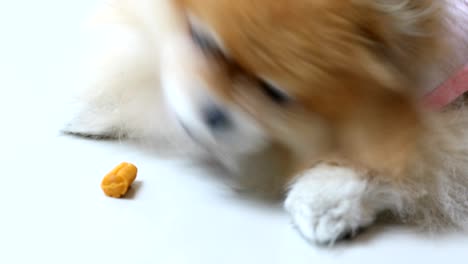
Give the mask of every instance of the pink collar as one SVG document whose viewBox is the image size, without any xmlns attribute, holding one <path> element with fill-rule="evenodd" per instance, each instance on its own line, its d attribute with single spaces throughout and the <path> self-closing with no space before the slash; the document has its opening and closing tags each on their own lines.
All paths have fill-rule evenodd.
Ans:
<svg viewBox="0 0 468 264">
<path fill-rule="evenodd" d="M 468 63 L 459 71 L 453 75 L 446 81 L 423 98 L 423 106 L 429 109 L 434 110 L 440 110 L 446 106 L 453 102 L 459 97 L 468 91 Z"/>
</svg>

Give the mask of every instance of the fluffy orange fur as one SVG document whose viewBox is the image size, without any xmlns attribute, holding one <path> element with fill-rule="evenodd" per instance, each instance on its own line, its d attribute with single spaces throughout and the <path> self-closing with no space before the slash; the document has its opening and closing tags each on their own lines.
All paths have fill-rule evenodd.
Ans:
<svg viewBox="0 0 468 264">
<path fill-rule="evenodd" d="M 240 105 L 264 124 L 279 142 L 286 140 L 295 156 L 301 169 L 328 155 L 337 156 L 359 166 L 386 171 L 385 175 L 396 174 L 408 159 L 408 155 L 424 128 L 414 95 L 418 94 L 419 80 L 427 69 L 424 64 L 443 50 L 444 44 L 439 37 L 442 9 L 432 1 L 413 1 L 407 11 L 402 12 L 389 5 L 379 5 L 379 1 L 323 1 L 281 0 L 272 2 L 268 0 L 209 0 L 201 1 L 181 0 L 184 9 L 211 26 L 223 41 L 223 45 L 230 55 L 224 66 L 235 63 L 242 75 L 270 77 L 294 99 L 294 103 L 278 110 L 257 99 L 262 97 L 243 85 L 231 86 L 223 94 L 226 101 Z M 316 129 L 317 118 L 327 127 L 328 142 L 321 153 L 317 155 L 317 145 L 309 141 L 311 131 Z M 268 120 L 272 112 L 278 112 L 278 116 L 286 116 L 282 122 Z M 227 86 L 218 82 L 210 86 L 216 89 Z M 246 98 L 256 98 L 255 102 L 250 102 Z M 313 148 L 313 154 L 307 150 Z"/>
</svg>

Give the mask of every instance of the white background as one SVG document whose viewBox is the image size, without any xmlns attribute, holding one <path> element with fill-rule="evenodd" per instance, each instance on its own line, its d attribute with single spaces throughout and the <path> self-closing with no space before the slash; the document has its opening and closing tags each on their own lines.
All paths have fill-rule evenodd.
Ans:
<svg viewBox="0 0 468 264">
<path fill-rule="evenodd" d="M 341 244 L 331 250 L 307 244 L 290 225 L 288 218 L 279 205 L 261 204 L 236 195 L 219 181 L 205 175 L 210 173 L 182 161 L 162 160 L 116 142 L 97 142 L 61 136 L 59 130 L 65 119 L 65 110 L 74 84 L 79 77 L 76 73 L 77 67 L 80 23 L 95 1 L 24 0 L 4 1 L 0 3 L 0 224 L 0 263 L 161 263 L 165 264 L 270 263 L 296 264 L 301 263 L 468 263 L 468 237 L 461 235 L 428 236 L 407 228 L 387 227 L 373 228 L 354 242 Z M 119 200 L 106 198 L 98 187 L 102 176 L 121 161 L 132 161 L 139 167 L 139 175 L 130 199 Z"/>
</svg>

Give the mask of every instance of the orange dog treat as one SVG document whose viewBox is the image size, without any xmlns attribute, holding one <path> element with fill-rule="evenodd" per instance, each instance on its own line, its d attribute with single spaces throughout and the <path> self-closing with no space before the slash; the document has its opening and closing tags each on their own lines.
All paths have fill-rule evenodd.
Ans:
<svg viewBox="0 0 468 264">
<path fill-rule="evenodd" d="M 115 198 L 119 198 L 126 194 L 129 188 L 133 182 L 136 178 L 137 174 L 137 167 L 131 163 L 123 162 L 116 167 L 104 177 L 101 183 L 101 188 L 107 196 L 113 197 Z"/>
</svg>

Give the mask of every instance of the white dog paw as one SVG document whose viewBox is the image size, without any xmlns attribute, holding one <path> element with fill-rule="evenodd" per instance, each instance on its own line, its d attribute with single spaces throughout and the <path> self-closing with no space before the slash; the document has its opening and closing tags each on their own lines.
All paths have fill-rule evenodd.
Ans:
<svg viewBox="0 0 468 264">
<path fill-rule="evenodd" d="M 322 244 L 331 244 L 349 235 L 353 235 L 362 227 L 367 226 L 373 222 L 377 213 L 376 207 L 369 195 L 368 184 L 364 179 L 360 178 L 357 172 L 352 169 L 334 166 L 324 165 L 320 165 L 308 171 L 293 184 L 289 192 L 284 206 L 291 216 L 293 223 L 304 237 L 311 242 Z"/>
</svg>

